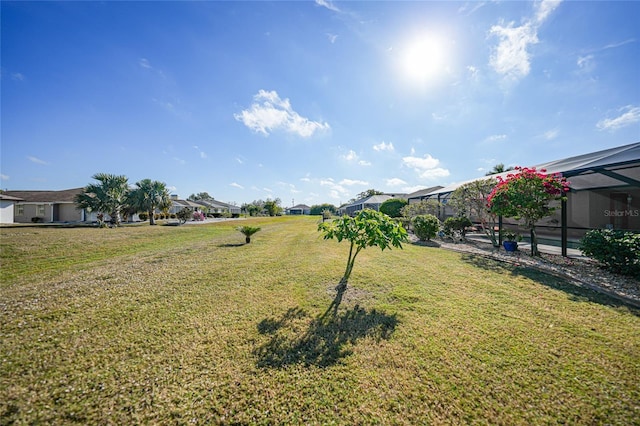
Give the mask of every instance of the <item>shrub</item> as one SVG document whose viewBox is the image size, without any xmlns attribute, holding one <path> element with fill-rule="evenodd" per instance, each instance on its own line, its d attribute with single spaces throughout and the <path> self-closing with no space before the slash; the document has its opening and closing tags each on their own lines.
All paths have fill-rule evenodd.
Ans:
<svg viewBox="0 0 640 426">
<path fill-rule="evenodd" d="M 413 229 L 416 236 L 422 241 L 427 241 L 436 235 L 438 231 L 440 226 L 440 222 L 436 216 L 429 214 L 421 215 L 415 216 L 412 220 Z"/>
<path fill-rule="evenodd" d="M 197 211 L 193 213 L 193 220 L 198 221 L 204 221 L 206 217 L 205 218 L 205 214 L 199 211 Z"/>
<path fill-rule="evenodd" d="M 456 217 L 450 217 L 445 220 L 443 226 L 445 235 L 452 236 L 456 233 L 459 233 L 460 237 L 464 239 L 466 234 L 466 228 L 472 226 L 472 223 L 469 218 L 462 216 Z"/>
<path fill-rule="evenodd" d="M 385 201 L 380 205 L 379 211 L 393 218 L 400 217 L 402 214 L 401 210 L 409 203 L 403 199 L 393 198 Z"/>
<path fill-rule="evenodd" d="M 138 214 L 138 216 L 141 221 L 145 221 L 148 220 L 149 216 L 148 213 L 144 212 L 142 212 Z"/>
<path fill-rule="evenodd" d="M 31 219 L 32 223 L 42 223 L 44 221 L 42 217 L 32 217 Z"/>
<path fill-rule="evenodd" d="M 586 255 L 598 261 L 614 272 L 632 276 L 640 279 L 640 235 L 627 231 L 603 229 L 601 230 L 592 230 L 586 233 L 580 242 L 580 249 Z"/>
</svg>

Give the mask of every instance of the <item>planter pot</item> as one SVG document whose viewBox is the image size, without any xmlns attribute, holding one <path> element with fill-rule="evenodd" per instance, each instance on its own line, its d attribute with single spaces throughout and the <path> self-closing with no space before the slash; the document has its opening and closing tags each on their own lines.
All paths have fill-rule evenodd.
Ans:
<svg viewBox="0 0 640 426">
<path fill-rule="evenodd" d="M 504 241 L 503 244 L 504 247 L 507 252 L 513 252 L 517 250 L 518 244 L 516 241 Z"/>
</svg>

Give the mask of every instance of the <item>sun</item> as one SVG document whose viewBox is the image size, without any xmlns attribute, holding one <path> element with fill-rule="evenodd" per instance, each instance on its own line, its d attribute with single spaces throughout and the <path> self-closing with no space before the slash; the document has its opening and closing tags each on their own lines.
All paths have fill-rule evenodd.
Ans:
<svg viewBox="0 0 640 426">
<path fill-rule="evenodd" d="M 402 76 L 412 85 L 428 86 L 435 83 L 446 74 L 448 63 L 448 50 L 447 45 L 441 37 L 431 34 L 423 34 L 407 41 L 400 53 L 399 64 Z"/>
</svg>

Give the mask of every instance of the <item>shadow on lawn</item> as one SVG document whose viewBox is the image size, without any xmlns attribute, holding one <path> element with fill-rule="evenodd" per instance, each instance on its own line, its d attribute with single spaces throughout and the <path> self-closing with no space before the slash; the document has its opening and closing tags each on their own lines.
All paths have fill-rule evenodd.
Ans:
<svg viewBox="0 0 640 426">
<path fill-rule="evenodd" d="M 509 273 L 513 275 L 523 276 L 548 287 L 562 291 L 568 294 L 571 300 L 578 302 L 583 302 L 588 301 L 611 307 L 626 307 L 637 316 L 640 316 L 640 311 L 622 300 L 616 298 L 589 288 L 583 287 L 560 276 L 553 275 L 552 273 L 538 270 L 532 267 L 515 265 L 484 257 L 470 254 L 463 254 L 462 260 L 477 267 L 501 273 Z"/>
<path fill-rule="evenodd" d="M 261 368 L 280 368 L 294 364 L 325 367 L 335 364 L 352 353 L 350 346 L 355 344 L 359 338 L 388 339 L 399 322 L 395 315 L 387 315 L 374 309 L 369 311 L 357 305 L 338 314 L 338 308 L 342 300 L 344 291 L 338 293 L 325 313 L 313 319 L 301 308 L 291 308 L 278 319 L 263 319 L 257 327 L 260 334 L 272 336 L 267 342 L 254 350 L 254 355 L 258 357 L 257 366 Z"/>
</svg>

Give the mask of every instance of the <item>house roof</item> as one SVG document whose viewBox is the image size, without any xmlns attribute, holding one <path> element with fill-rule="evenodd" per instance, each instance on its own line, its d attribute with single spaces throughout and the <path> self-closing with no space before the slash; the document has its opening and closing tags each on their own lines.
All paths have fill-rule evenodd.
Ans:
<svg viewBox="0 0 640 426">
<path fill-rule="evenodd" d="M 548 173 L 560 173 L 569 180 L 571 189 L 579 190 L 631 186 L 640 186 L 640 142 L 631 144 L 540 164 L 534 167 L 538 170 L 544 170 Z M 505 177 L 515 171 L 506 171 L 501 173 L 473 179 L 447 186 L 433 191 L 427 195 L 431 196 L 444 195 L 452 192 L 459 187 L 467 183 L 493 177 Z"/>
<path fill-rule="evenodd" d="M 303 204 L 298 204 L 298 205 L 291 207 L 287 210 L 310 210 L 311 208 L 310 206 Z"/>
<path fill-rule="evenodd" d="M 185 200 L 173 199 L 172 202 L 176 205 L 186 207 L 195 207 L 199 208 L 203 205 L 189 200 Z"/>
<path fill-rule="evenodd" d="M 444 188 L 441 186 L 434 186 L 428 188 L 411 193 L 407 195 L 407 199 L 419 198 L 425 196 L 430 193 L 439 189 Z"/>
<path fill-rule="evenodd" d="M 0 193 L 0 200 L 15 201 L 22 201 L 22 199 L 20 198 L 15 197 L 3 194 L 4 193 Z"/>
<path fill-rule="evenodd" d="M 25 203 L 75 203 L 75 196 L 83 192 L 84 188 L 75 188 L 66 190 L 54 191 L 39 190 L 37 191 L 18 191 L 10 190 L 4 192 L 4 195 L 19 198 Z"/>
<path fill-rule="evenodd" d="M 240 207 L 227 203 L 216 200 L 200 200 L 196 202 L 207 207 L 219 208 L 234 209 L 240 209 Z"/>
<path fill-rule="evenodd" d="M 364 198 L 357 200 L 354 202 L 345 206 L 343 206 L 344 208 L 354 206 L 365 204 L 381 204 L 388 199 L 395 198 L 391 195 L 387 194 L 377 194 L 379 195 L 374 195 Z"/>
</svg>

